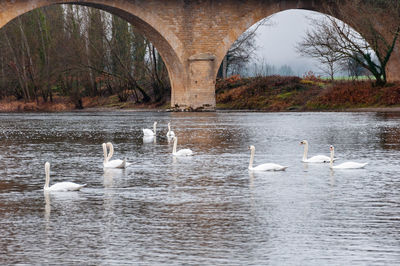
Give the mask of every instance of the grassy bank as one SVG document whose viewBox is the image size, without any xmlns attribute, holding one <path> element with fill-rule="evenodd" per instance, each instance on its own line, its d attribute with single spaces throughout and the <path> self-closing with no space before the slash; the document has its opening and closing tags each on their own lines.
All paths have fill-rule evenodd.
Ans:
<svg viewBox="0 0 400 266">
<path fill-rule="evenodd" d="M 78 110 L 73 102 L 69 97 L 55 96 L 52 102 L 49 101 L 45 102 L 41 100 L 37 102 L 27 102 L 16 99 L 12 97 L 5 98 L 0 101 L 0 112 L 53 112 L 74 111 Z M 82 105 L 84 108 L 83 110 L 90 108 L 110 110 L 127 109 L 145 109 L 164 108 L 159 104 L 137 104 L 133 102 L 129 101 L 124 102 L 120 102 L 117 95 L 107 97 L 86 97 L 82 98 Z"/>
<path fill-rule="evenodd" d="M 217 109 L 242 110 L 281 111 L 314 111 L 390 107 L 400 107 L 400 83 L 389 84 L 384 87 L 377 87 L 370 81 L 339 81 L 331 82 L 310 76 L 305 78 L 273 76 L 267 77 L 243 78 L 235 76 L 228 79 L 218 81 L 216 87 Z M 52 102 L 30 102 L 18 101 L 11 97 L 2 99 L 0 103 L 0 112 L 38 112 L 42 111 L 51 112 L 69 111 L 76 110 L 75 105 L 69 97 L 55 96 Z M 119 109 L 167 109 L 169 104 L 136 104 L 131 101 L 121 102 L 117 95 L 106 97 L 82 98 L 82 104 L 84 108 Z"/>
<path fill-rule="evenodd" d="M 332 82 L 312 77 L 307 78 L 274 76 L 266 77 L 242 78 L 235 76 L 228 79 L 217 82 L 217 107 L 220 109 L 231 109 L 277 111 L 296 111 L 339 110 L 354 108 L 377 107 L 389 107 L 400 106 L 400 83 L 389 84 L 384 87 L 377 87 L 370 81 L 338 81 Z"/>
</svg>

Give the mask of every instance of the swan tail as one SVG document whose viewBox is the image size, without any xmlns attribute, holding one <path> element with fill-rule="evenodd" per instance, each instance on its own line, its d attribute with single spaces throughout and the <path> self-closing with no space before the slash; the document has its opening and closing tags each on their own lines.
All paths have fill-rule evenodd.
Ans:
<svg viewBox="0 0 400 266">
<path fill-rule="evenodd" d="M 79 185 L 74 189 L 72 190 L 78 191 L 84 187 L 88 185 L 86 184 L 81 184 L 83 185 Z"/>
<path fill-rule="evenodd" d="M 121 168 L 126 168 L 127 164 L 127 162 L 126 158 L 125 158 L 122 163 L 120 167 Z"/>
</svg>

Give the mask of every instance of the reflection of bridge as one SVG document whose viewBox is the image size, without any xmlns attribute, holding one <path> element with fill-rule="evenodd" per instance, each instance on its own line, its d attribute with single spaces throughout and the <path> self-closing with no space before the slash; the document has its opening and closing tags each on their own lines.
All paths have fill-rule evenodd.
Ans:
<svg viewBox="0 0 400 266">
<path fill-rule="evenodd" d="M 215 109 L 215 80 L 219 66 L 228 50 L 235 40 L 247 29 L 260 20 L 277 12 L 289 9 L 304 9 L 321 11 L 321 1 L 305 0 L 251 0 L 247 1 L 235 0 L 210 0 L 206 1 L 198 0 L 192 1 L 186 0 L 39 0 L 0 0 L 0 27 L 16 17 L 37 8 L 53 4 L 67 3 L 84 5 L 104 10 L 124 18 L 132 24 L 153 43 L 165 61 L 170 77 L 172 89 L 171 105 L 180 109 L 189 108 L 198 109 Z M 400 80 L 400 52 L 397 48 L 388 65 L 388 80 Z"/>
</svg>

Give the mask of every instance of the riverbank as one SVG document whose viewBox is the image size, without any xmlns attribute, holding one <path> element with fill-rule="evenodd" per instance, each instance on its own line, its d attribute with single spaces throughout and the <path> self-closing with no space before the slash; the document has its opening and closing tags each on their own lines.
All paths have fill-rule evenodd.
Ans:
<svg viewBox="0 0 400 266">
<path fill-rule="evenodd" d="M 363 111 L 380 112 L 388 111 L 395 112 L 400 112 L 400 83 L 389 84 L 383 87 L 377 87 L 370 81 L 340 81 L 332 82 L 309 76 L 304 78 L 273 76 L 266 77 L 244 78 L 234 76 L 227 79 L 218 81 L 216 87 L 217 110 L 234 111 L 259 111 L 274 112 L 297 111 L 350 111 L 359 112 Z M 29 102 L 19 101 L 11 97 L 0 100 L 0 112 L 56 112 L 77 111 L 74 104 L 69 97 L 55 96 L 52 102 L 48 101 Z M 137 104 L 131 101 L 120 102 L 117 96 L 108 97 L 82 97 L 83 111 L 92 111 L 96 112 L 117 110 L 136 111 L 158 110 L 163 112 L 168 110 L 168 104 Z"/>
<path fill-rule="evenodd" d="M 20 101 L 11 97 L 0 100 L 0 112 L 57 112 L 80 111 L 91 111 L 96 112 L 120 110 L 131 111 L 145 111 L 150 110 L 154 111 L 155 109 L 160 110 L 166 110 L 168 106 L 160 106 L 160 104 L 136 104 L 132 102 L 119 102 L 117 96 L 103 97 L 82 97 L 82 103 L 83 109 L 76 109 L 75 105 L 70 97 L 56 96 L 51 103 L 50 101 L 45 102 L 42 100 L 31 102 Z"/>
<path fill-rule="evenodd" d="M 217 105 L 218 109 L 239 110 L 284 111 L 361 111 L 386 110 L 396 108 L 392 110 L 399 110 L 400 106 L 400 83 L 388 84 L 383 87 L 376 87 L 372 81 L 338 81 L 332 82 L 320 79 L 313 76 L 304 78 L 275 76 L 250 78 L 244 79 L 237 76 L 217 83 Z"/>
</svg>

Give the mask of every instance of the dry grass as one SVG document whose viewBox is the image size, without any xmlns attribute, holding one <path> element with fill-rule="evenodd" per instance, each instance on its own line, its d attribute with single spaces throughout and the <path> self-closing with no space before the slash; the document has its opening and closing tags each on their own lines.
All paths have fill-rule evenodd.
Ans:
<svg viewBox="0 0 400 266">
<path fill-rule="evenodd" d="M 68 98 L 59 97 L 55 97 L 52 102 L 45 102 L 41 101 L 37 102 L 30 102 L 18 101 L 10 97 L 0 100 L 0 112 L 57 112 L 73 110 L 74 106 L 70 103 Z"/>
<path fill-rule="evenodd" d="M 331 110 L 347 108 L 372 107 L 382 107 L 400 105 L 400 83 L 390 84 L 384 87 L 376 87 L 372 82 L 366 81 L 360 81 L 354 82 L 350 81 L 329 83 L 325 80 L 321 80 L 315 77 L 310 78 L 286 77 L 276 76 L 241 79 L 237 77 L 221 81 L 217 83 L 217 106 L 222 109 L 249 109 L 273 111 L 300 110 Z"/>
<path fill-rule="evenodd" d="M 384 87 L 376 87 L 373 82 L 365 81 L 359 81 L 357 82 L 341 82 L 333 84 L 327 88 L 324 92 L 319 95 L 315 99 L 311 99 L 308 104 L 308 107 L 312 109 L 318 108 L 327 109 L 348 108 L 363 107 L 383 107 L 396 105 L 400 104 L 400 83 L 390 84 Z"/>
<path fill-rule="evenodd" d="M 308 78 L 272 76 L 268 77 L 242 78 L 235 76 L 228 79 L 217 81 L 216 92 L 217 107 L 221 109 L 235 109 L 277 111 L 297 110 L 301 111 L 312 110 L 336 110 L 345 108 L 378 107 L 400 106 L 400 83 L 390 84 L 384 87 L 375 87 L 373 83 L 366 81 L 329 83 L 313 76 Z M 55 96 L 52 102 L 28 102 L 18 101 L 12 97 L 3 98 L 0 102 L 0 112 L 58 112 L 76 110 L 69 97 L 63 97 Z M 163 108 L 158 104 L 136 104 L 130 101 L 123 103 L 119 101 L 117 95 L 108 97 L 86 97 L 82 99 L 84 108 L 140 109 Z"/>
<path fill-rule="evenodd" d="M 300 78 L 296 77 L 291 77 L 271 76 L 269 77 L 260 77 L 248 79 L 244 79 L 241 81 L 235 80 L 235 84 L 225 82 L 217 85 L 217 92 L 219 88 L 220 93 L 217 94 L 217 101 L 218 107 L 222 107 L 226 109 L 242 109 L 257 110 L 280 111 L 296 109 L 297 110 L 302 108 L 306 103 L 308 98 L 318 95 L 322 89 L 319 85 L 312 83 L 302 83 Z"/>
</svg>

